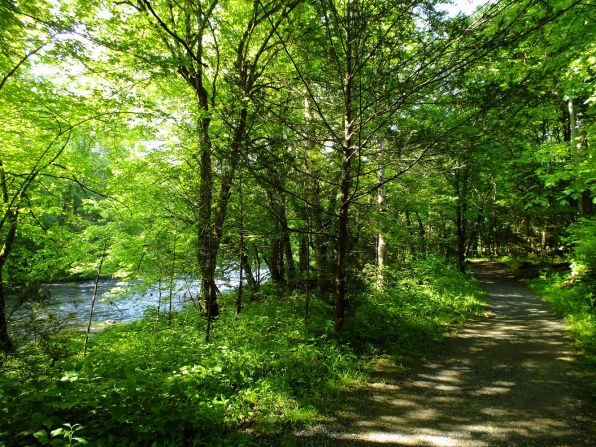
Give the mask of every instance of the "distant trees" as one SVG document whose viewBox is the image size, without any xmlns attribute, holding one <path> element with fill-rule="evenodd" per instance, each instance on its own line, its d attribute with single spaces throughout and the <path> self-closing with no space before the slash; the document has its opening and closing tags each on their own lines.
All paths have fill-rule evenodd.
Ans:
<svg viewBox="0 0 596 447">
<path fill-rule="evenodd" d="M 48 86 L 30 79 L 25 73 L 33 57 L 52 44 L 57 30 L 46 24 L 43 15 L 32 21 L 35 10 L 27 1 L 22 7 L 9 3 L 0 5 L 0 109 L 4 118 L 0 134 L 2 145 L 0 156 L 0 198 L 2 204 L 0 217 L 0 350 L 12 350 L 12 343 L 8 334 L 4 287 L 6 265 L 14 250 L 18 237 L 18 231 L 26 218 L 39 222 L 37 204 L 31 193 L 36 187 L 42 174 L 61 156 L 68 144 L 75 126 L 64 119 L 64 111 L 50 105 L 60 99 Z M 48 105 L 44 111 L 34 109 L 32 103 L 48 99 Z"/>
<path fill-rule="evenodd" d="M 250 298 L 258 299 L 258 273 L 262 263 L 279 286 L 316 288 L 321 297 L 334 301 L 334 329 L 341 332 L 350 303 L 348 291 L 373 269 L 376 287 L 383 288 L 386 269 L 432 253 L 456 257 L 462 271 L 468 256 L 505 254 L 525 250 L 554 254 L 566 226 L 580 215 L 591 215 L 594 190 L 589 153 L 593 122 L 593 36 L 590 17 L 581 1 L 491 2 L 472 17 L 447 18 L 433 1 L 236 0 L 100 2 L 93 1 L 51 4 L 35 1 L 2 8 L 0 108 L 7 113 L 0 164 L 2 202 L 0 274 L 5 273 L 22 222 L 47 229 L 37 207 L 57 194 L 41 180 L 66 181 L 74 196 L 72 206 L 62 205 L 63 216 L 90 213 L 84 224 L 70 226 L 81 239 L 84 225 L 101 229 L 84 233 L 90 245 L 99 246 L 99 234 L 112 238 L 109 267 L 123 277 L 143 277 L 161 283 L 187 272 L 201 278 L 201 305 L 207 322 L 207 339 L 218 312 L 217 269 L 223 262 L 240 269 L 250 288 Z M 72 58 L 81 74 L 77 82 L 33 75 L 32 61 L 59 66 Z M 11 346 L 0 294 L 0 341 L 4 350 Z M 92 189 L 74 174 L 77 167 L 99 185 Z M 52 18 L 59 9 L 70 19 Z M 14 111 L 16 102 L 27 105 Z"/>
</svg>

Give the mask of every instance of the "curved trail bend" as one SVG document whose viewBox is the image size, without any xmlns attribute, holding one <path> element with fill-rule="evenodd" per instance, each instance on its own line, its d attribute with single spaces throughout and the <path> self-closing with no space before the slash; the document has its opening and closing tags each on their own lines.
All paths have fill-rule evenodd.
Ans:
<svg viewBox="0 0 596 447">
<path fill-rule="evenodd" d="M 492 309 L 489 315 L 464 327 L 458 334 L 447 341 L 440 354 L 420 365 L 405 377 L 388 368 L 378 371 L 366 387 L 353 393 L 347 406 L 334 421 L 297 434 L 287 445 L 306 446 L 382 446 L 481 447 L 505 446 L 562 447 L 596 447 L 596 438 L 588 404 L 590 398 L 586 381 L 573 363 L 574 346 L 565 336 L 563 325 L 551 309 L 514 278 L 503 265 L 490 261 L 475 264 L 477 276 L 488 293 Z"/>
</svg>

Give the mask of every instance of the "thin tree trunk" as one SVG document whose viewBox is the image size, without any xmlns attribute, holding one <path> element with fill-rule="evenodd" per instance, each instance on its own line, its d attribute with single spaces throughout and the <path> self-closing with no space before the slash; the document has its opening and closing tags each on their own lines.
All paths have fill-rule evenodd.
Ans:
<svg viewBox="0 0 596 447">
<path fill-rule="evenodd" d="M 465 263 L 466 237 L 466 225 L 467 203 L 467 188 L 468 182 L 467 167 L 462 170 L 458 169 L 455 174 L 455 181 L 457 198 L 456 209 L 457 244 L 458 265 L 461 272 L 464 273 L 466 268 Z"/>
<path fill-rule="evenodd" d="M 305 280 L 306 288 L 305 311 L 305 315 L 304 319 L 306 325 L 309 319 L 310 305 L 310 298 L 311 300 L 310 291 L 310 237 L 311 233 L 310 226 L 310 221 L 307 213 L 306 220 L 307 240 L 305 258 L 306 256 L 306 282 Z"/>
<path fill-rule="evenodd" d="M 578 112 L 572 97 L 569 97 L 568 102 L 569 121 L 570 131 L 570 140 L 572 148 L 572 156 L 578 164 L 580 163 L 585 156 L 585 149 L 587 145 L 587 139 L 585 133 L 584 124 L 581 118 L 581 111 L 579 114 L 580 118 L 578 120 Z M 589 189 L 583 189 L 585 190 L 579 191 L 578 204 L 579 213 L 583 216 L 587 216 L 591 214 L 593 210 L 593 204 L 591 194 Z M 583 178 L 577 178 L 578 185 L 582 185 L 583 181 Z"/>
<path fill-rule="evenodd" d="M 294 285 L 296 277 L 296 269 L 292 250 L 289 227 L 287 221 L 286 204 L 284 192 L 280 188 L 276 192 L 278 208 L 279 227 L 281 232 L 280 239 L 281 247 L 283 251 L 283 255 L 285 258 L 285 272 L 287 276 L 287 281 L 289 285 Z"/>
<path fill-rule="evenodd" d="M 253 244 L 254 253 L 255 257 L 255 261 L 257 270 L 255 281 L 256 279 L 257 289 L 261 282 L 261 261 L 259 253 L 258 246 L 255 244 Z"/>
<path fill-rule="evenodd" d="M 2 276 L 3 269 L 3 265 L 0 265 L 0 351 L 6 352 L 10 352 L 14 351 L 14 346 L 9 336 L 7 323 L 5 303 L 4 293 L 3 274 Z"/>
<path fill-rule="evenodd" d="M 415 211 L 415 214 L 418 226 L 418 234 L 420 242 L 420 251 L 422 252 L 422 256 L 426 254 L 427 247 L 426 242 L 426 233 L 425 228 L 419 213 Z"/>
<path fill-rule="evenodd" d="M 239 284 L 237 293 L 236 304 L 236 315 L 239 315 L 241 313 L 243 304 L 243 285 L 244 277 L 243 279 L 244 267 L 245 250 L 244 243 L 244 217 L 243 198 L 242 181 L 242 177 L 240 177 L 239 193 L 240 203 L 240 234 L 239 273 Z"/>
<path fill-rule="evenodd" d="M 258 292 L 258 283 L 255 279 L 250 265 L 248 256 L 245 253 L 242 258 L 242 262 L 244 273 L 244 277 L 245 275 L 251 294 L 250 300 L 255 300 Z"/>
<path fill-rule="evenodd" d="M 1 159 L 0 161 L 0 179 L 3 205 L 7 207 L 4 217 L 3 222 L 6 222 L 9 226 L 6 236 L 2 242 L 2 246 L 0 250 L 0 351 L 9 352 L 14 351 L 14 345 L 8 334 L 8 324 L 7 320 L 5 298 L 4 294 L 3 273 L 4 267 L 12 249 L 16 237 L 16 233 L 18 222 L 18 209 L 14 212 L 11 207 L 8 192 L 8 187 L 4 167 Z"/>
<path fill-rule="evenodd" d="M 404 212 L 405 217 L 406 221 L 406 227 L 410 240 L 410 250 L 412 258 L 416 259 L 417 255 L 416 236 L 415 232 L 412 227 L 413 227 L 409 210 L 406 208 Z"/>
<path fill-rule="evenodd" d="M 173 291 L 173 287 L 175 272 L 176 250 L 177 236 L 175 233 L 174 237 L 173 254 L 171 269 L 170 273 L 169 290 L 169 294 L 168 298 L 169 302 L 168 317 L 169 324 L 171 325 L 172 321 L 172 307 Z"/>
<path fill-rule="evenodd" d="M 0 350 L 6 352 L 10 352 L 14 350 L 14 345 L 8 333 L 8 325 L 6 313 L 6 306 L 4 294 L 3 272 L 6 261 L 11 251 L 16 236 L 17 222 L 17 216 L 15 216 L 10 219 L 14 219 L 11 223 L 8 233 L 4 241 L 0 254 Z"/>
<path fill-rule="evenodd" d="M 83 357 L 86 356 L 89 337 L 91 326 L 93 319 L 94 311 L 101 274 L 102 269 L 104 261 L 107 256 L 108 248 L 108 243 L 104 242 L 103 252 L 102 253 L 97 271 L 95 282 L 88 323 L 86 331 L 84 344 Z"/>
<path fill-rule="evenodd" d="M 377 289 L 383 289 L 384 285 L 384 280 L 385 274 L 384 270 L 386 265 L 387 251 L 385 236 L 384 220 L 384 216 L 386 213 L 386 186 L 384 182 L 385 178 L 385 168 L 384 163 L 383 140 L 381 140 L 379 149 L 377 153 L 379 162 L 377 170 L 377 182 L 380 186 L 377 190 L 377 211 L 381 217 L 380 218 L 380 227 L 377 235 L 376 254 L 377 266 L 376 283 Z"/>
<path fill-rule="evenodd" d="M 316 277 L 318 292 L 322 295 L 328 290 L 329 274 L 328 263 L 326 253 L 326 238 L 323 234 L 325 227 L 323 222 L 321 201 L 319 187 L 316 183 L 311 191 L 311 195 L 310 200 L 313 205 L 310 211 L 312 217 L 311 224 L 311 231 L 314 231 L 313 246 L 314 244 L 314 256 L 316 267 Z"/>
<path fill-rule="evenodd" d="M 160 317 L 161 308 L 162 296 L 162 269 L 160 264 L 160 269 L 158 283 L 158 303 L 156 319 L 157 320 L 159 321 Z"/>
<path fill-rule="evenodd" d="M 349 195 L 351 187 L 352 171 L 351 165 L 355 150 L 353 146 L 354 130 L 354 77 L 355 73 L 354 52 L 353 20 L 352 13 L 353 3 L 348 1 L 346 13 L 346 31 L 345 50 L 346 56 L 344 86 L 344 127 L 343 139 L 341 151 L 341 169 L 339 207 L 337 227 L 337 241 L 336 245 L 337 257 L 335 284 L 335 305 L 333 318 L 334 322 L 334 328 L 337 333 L 341 332 L 343 328 L 346 305 L 346 267 L 349 231 L 349 215 L 350 199 Z"/>
<path fill-rule="evenodd" d="M 239 283 L 236 301 L 236 315 L 239 315 L 241 313 L 243 305 L 243 284 L 244 280 L 243 275 L 243 264 L 242 260 L 244 256 L 243 250 L 241 249 L 240 257 L 241 263 L 240 261 L 239 278 Z M 241 241 L 241 245 L 244 243 Z M 243 236 L 240 237 L 243 239 Z"/>
</svg>

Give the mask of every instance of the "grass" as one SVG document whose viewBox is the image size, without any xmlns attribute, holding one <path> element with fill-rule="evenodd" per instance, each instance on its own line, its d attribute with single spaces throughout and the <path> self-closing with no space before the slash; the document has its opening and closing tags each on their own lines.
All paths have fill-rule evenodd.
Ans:
<svg viewBox="0 0 596 447">
<path fill-rule="evenodd" d="M 19 355 L 0 358 L 0 445 L 11 446 L 42 445 L 76 445 L 113 446 L 250 445 L 249 432 L 268 432 L 283 431 L 311 424 L 331 414 L 341 405 L 342 393 L 366 379 L 373 363 L 382 354 L 390 354 L 397 358 L 404 355 L 423 355 L 457 325 L 483 311 L 482 294 L 475 283 L 438 259 L 431 259 L 392 275 L 384 292 L 364 291 L 351 296 L 345 331 L 339 339 L 332 334 L 331 306 L 323 299 L 313 299 L 308 325 L 304 324 L 304 296 L 300 293 L 281 293 L 269 287 L 262 302 L 248 304 L 240 316 L 234 315 L 234 296 L 222 297 L 222 315 L 214 324 L 211 344 L 204 343 L 204 322 L 192 310 L 175 314 L 172 323 L 157 321 L 151 312 L 141 321 L 107 329 L 92 338 L 88 357 L 81 358 L 81 335 L 73 332 L 63 332 L 41 342 L 30 341 L 20 348 Z"/>
</svg>

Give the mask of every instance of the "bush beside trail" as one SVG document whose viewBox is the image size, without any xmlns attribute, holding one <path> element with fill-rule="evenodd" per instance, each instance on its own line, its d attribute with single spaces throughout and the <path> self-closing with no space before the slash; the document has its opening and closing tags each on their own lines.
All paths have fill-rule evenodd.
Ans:
<svg viewBox="0 0 596 447">
<path fill-rule="evenodd" d="M 21 347 L 18 355 L 2 357 L 0 385 L 1 416 L 0 443 L 6 446 L 37 445 L 79 445 L 87 442 L 96 446 L 247 445 L 250 431 L 273 431 L 308 425 L 332 413 L 344 390 L 366 378 L 377 355 L 422 353 L 444 337 L 454 325 L 483 312 L 482 293 L 475 282 L 437 258 L 432 258 L 393 275 L 384 292 L 365 289 L 353 297 L 345 331 L 338 340 L 332 332 L 330 305 L 323 299 L 313 299 L 308 324 L 303 323 L 305 296 L 301 293 L 284 294 L 271 287 L 266 288 L 262 302 L 250 303 L 238 317 L 234 312 L 234 296 L 222 299 L 222 316 L 214 323 L 211 343 L 205 344 L 203 329 L 205 323 L 194 310 L 174 314 L 171 322 L 160 320 L 150 311 L 142 321 L 109 328 L 93 337 L 87 357 L 80 357 L 82 343 L 80 334 L 64 332 L 43 343 L 32 341 Z"/>
</svg>

